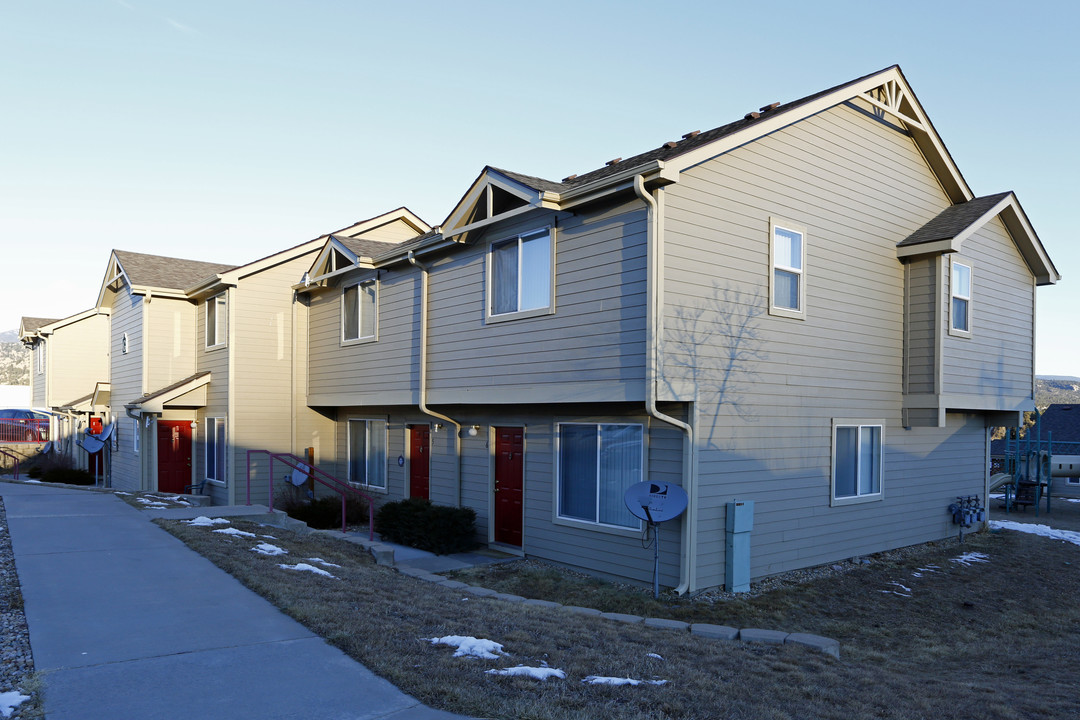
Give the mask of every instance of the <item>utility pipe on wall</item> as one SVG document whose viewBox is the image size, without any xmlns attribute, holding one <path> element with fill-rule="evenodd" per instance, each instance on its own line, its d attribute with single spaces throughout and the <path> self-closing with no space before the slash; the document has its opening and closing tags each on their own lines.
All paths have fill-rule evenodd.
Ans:
<svg viewBox="0 0 1080 720">
<path fill-rule="evenodd" d="M 648 413 L 653 417 L 681 429 L 685 437 L 684 441 L 682 485 L 690 500 L 683 526 L 682 540 L 683 554 L 680 571 L 680 583 L 675 592 L 681 595 L 690 590 L 696 568 L 697 492 L 694 469 L 696 462 L 693 425 L 659 411 L 657 406 L 658 354 L 658 340 L 663 330 L 660 299 L 663 293 L 663 275 L 660 261 L 663 243 L 663 236 L 656 199 L 645 188 L 643 176 L 637 175 L 634 179 L 634 191 L 647 206 L 647 293 L 646 358 L 646 403 Z"/>
<path fill-rule="evenodd" d="M 427 405 L 427 360 L 429 268 L 424 264 L 415 258 L 414 252 L 410 250 L 408 256 L 409 263 L 421 270 L 420 343 L 418 406 L 421 412 L 432 417 L 446 421 L 455 427 L 454 439 L 455 465 L 456 504 L 459 508 L 462 502 L 461 459 L 461 438 L 462 424 L 447 416 L 432 410 Z"/>
</svg>

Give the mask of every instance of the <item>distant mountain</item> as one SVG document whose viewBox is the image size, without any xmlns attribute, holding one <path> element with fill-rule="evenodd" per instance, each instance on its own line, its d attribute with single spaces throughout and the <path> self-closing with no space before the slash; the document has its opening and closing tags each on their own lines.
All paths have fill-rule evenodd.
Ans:
<svg viewBox="0 0 1080 720">
<path fill-rule="evenodd" d="M 1068 376 L 1036 376 L 1035 404 L 1041 410 L 1052 404 L 1080 404 L 1080 378 Z"/>
<path fill-rule="evenodd" d="M 0 345 L 0 385 L 30 385 L 30 355 L 26 348 L 20 342 L 2 341 Z"/>
<path fill-rule="evenodd" d="M 17 342 L 19 338 L 18 328 L 12 330 L 4 331 L 0 331 L 0 343 L 6 343 Z"/>
</svg>

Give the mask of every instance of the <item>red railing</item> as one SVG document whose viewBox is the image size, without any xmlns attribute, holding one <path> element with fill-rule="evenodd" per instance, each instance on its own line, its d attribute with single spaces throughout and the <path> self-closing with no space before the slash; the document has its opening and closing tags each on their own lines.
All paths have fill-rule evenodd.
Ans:
<svg viewBox="0 0 1080 720">
<path fill-rule="evenodd" d="M 346 493 L 352 493 L 366 500 L 369 514 L 369 540 L 374 540 L 374 499 L 345 482 L 316 467 L 310 465 L 297 456 L 284 453 L 272 453 L 266 450 L 247 450 L 247 477 L 246 504 L 251 506 L 251 470 L 253 454 L 266 454 L 269 458 L 268 510 L 272 513 L 274 493 L 273 487 L 274 477 L 273 465 L 276 459 L 295 471 L 299 471 L 315 481 L 341 495 L 342 509 L 342 532 L 346 534 Z"/>
<path fill-rule="evenodd" d="M 14 418 L 0 418 L 0 442 L 7 443 L 41 443 L 49 441 L 49 418 L 36 419 Z"/>
<path fill-rule="evenodd" d="M 18 456 L 4 450 L 0 449 L 0 455 L 3 455 L 13 460 L 14 464 L 14 479 L 17 480 L 19 479 L 19 458 Z"/>
</svg>

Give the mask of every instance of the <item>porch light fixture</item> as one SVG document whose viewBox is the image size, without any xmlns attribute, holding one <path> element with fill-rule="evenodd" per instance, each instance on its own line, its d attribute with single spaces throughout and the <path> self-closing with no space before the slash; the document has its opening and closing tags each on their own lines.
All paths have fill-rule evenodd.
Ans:
<svg viewBox="0 0 1080 720">
<path fill-rule="evenodd" d="M 432 432 L 437 433 L 443 428 L 443 425 L 439 423 L 435 423 L 432 427 Z"/>
<path fill-rule="evenodd" d="M 477 437 L 480 427 L 479 425 L 473 425 L 468 429 L 467 433 L 469 437 Z"/>
</svg>

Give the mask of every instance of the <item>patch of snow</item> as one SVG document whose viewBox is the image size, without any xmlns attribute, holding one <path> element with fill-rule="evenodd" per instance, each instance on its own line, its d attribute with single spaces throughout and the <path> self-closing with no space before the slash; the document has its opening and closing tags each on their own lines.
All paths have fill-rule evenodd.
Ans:
<svg viewBox="0 0 1080 720">
<path fill-rule="evenodd" d="M 256 552 L 264 555 L 273 556 L 288 554 L 288 551 L 280 547 L 267 543 L 260 543 L 251 549 Z"/>
<path fill-rule="evenodd" d="M 499 655 L 508 655 L 503 650 L 503 645 L 494 641 L 467 636 L 445 636 L 440 638 L 424 638 L 434 645 L 444 645 L 455 647 L 454 657 L 466 656 L 487 659 L 497 659 Z"/>
<path fill-rule="evenodd" d="M 42 481 L 34 479 L 28 479 L 30 480 L 26 480 L 23 482 L 30 484 L 42 484 Z"/>
<path fill-rule="evenodd" d="M 606 685 L 619 686 L 626 685 L 635 686 L 644 684 L 655 685 L 663 685 L 667 683 L 667 680 L 649 680 L 645 681 L 628 678 L 621 678 L 590 675 L 581 681 L 587 684 Z"/>
<path fill-rule="evenodd" d="M 331 563 L 320 558 L 307 558 L 308 562 L 309 562 L 321 565 L 325 567 L 329 567 L 340 568 L 342 565 Z"/>
<path fill-rule="evenodd" d="M 552 677 L 560 679 L 565 679 L 565 672 L 557 668 L 518 666 L 513 668 L 497 669 L 492 669 L 485 671 L 489 674 L 504 676 L 524 676 L 533 678 L 542 681 Z"/>
<path fill-rule="evenodd" d="M 967 552 L 956 558 L 951 558 L 951 561 L 965 566 L 970 567 L 972 563 L 981 563 L 989 561 L 989 556 L 978 552 Z"/>
<path fill-rule="evenodd" d="M 912 591 L 911 589 L 898 582 L 892 581 L 887 584 L 895 586 L 907 593 L 911 593 Z"/>
<path fill-rule="evenodd" d="M 132 493 L 121 491 L 114 491 L 114 494 L 119 495 L 130 496 Z"/>
<path fill-rule="evenodd" d="M 277 539 L 275 536 L 269 535 L 259 535 L 259 537 L 267 539 L 272 539 L 276 540 Z"/>
<path fill-rule="evenodd" d="M 213 532 L 238 537 L 247 537 L 254 538 L 256 537 L 254 533 L 244 531 L 234 528 L 226 528 L 222 529 L 213 530 Z"/>
<path fill-rule="evenodd" d="M 648 653 L 647 652 L 646 657 L 657 659 L 663 661 L 663 657 L 658 654 L 654 653 Z"/>
<path fill-rule="evenodd" d="M 305 563 L 298 563 L 294 565 L 279 564 L 279 567 L 283 569 L 309 572 L 326 577 L 334 579 L 338 579 L 327 571 Z"/>
<path fill-rule="evenodd" d="M 183 521 L 192 526 L 202 526 L 209 527 L 218 524 L 230 524 L 230 521 L 224 518 L 211 518 L 204 516 L 199 516 L 192 520 Z"/>
<path fill-rule="evenodd" d="M 1066 498 L 1062 497 L 1064 498 L 1057 498 L 1066 502 L 1076 503 L 1080 503 L 1080 498 Z"/>
<path fill-rule="evenodd" d="M 21 704 L 30 699 L 30 696 L 22 695 L 19 691 L 14 690 L 0 693 L 0 717 L 6 718 L 10 717 L 12 712 Z"/>
<path fill-rule="evenodd" d="M 989 524 L 991 528 L 1010 530 L 1038 535 L 1080 545 L 1080 532 L 1056 529 L 1042 524 L 1019 523 L 1014 521 L 991 520 Z"/>
</svg>

